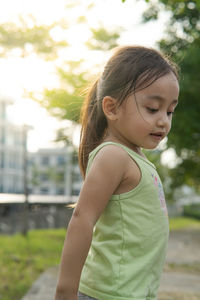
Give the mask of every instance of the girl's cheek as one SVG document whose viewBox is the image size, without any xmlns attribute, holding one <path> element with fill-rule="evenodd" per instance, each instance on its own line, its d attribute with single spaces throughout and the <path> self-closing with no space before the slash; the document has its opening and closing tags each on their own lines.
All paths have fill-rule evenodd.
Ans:
<svg viewBox="0 0 200 300">
<path fill-rule="evenodd" d="M 152 114 L 147 113 L 145 114 L 144 115 L 144 120 L 148 122 L 155 122 L 155 116 Z"/>
</svg>

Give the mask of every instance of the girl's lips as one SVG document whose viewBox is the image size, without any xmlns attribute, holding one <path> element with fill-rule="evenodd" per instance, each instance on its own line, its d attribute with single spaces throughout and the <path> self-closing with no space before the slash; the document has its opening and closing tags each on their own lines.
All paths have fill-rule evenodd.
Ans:
<svg viewBox="0 0 200 300">
<path fill-rule="evenodd" d="M 163 139 L 164 135 L 164 133 L 152 133 L 150 134 L 154 139 L 159 140 Z"/>
</svg>

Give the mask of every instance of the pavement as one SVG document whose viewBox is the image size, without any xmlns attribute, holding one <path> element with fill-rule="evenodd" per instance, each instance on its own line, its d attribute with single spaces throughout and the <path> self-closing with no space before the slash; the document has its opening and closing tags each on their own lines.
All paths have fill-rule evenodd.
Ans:
<svg viewBox="0 0 200 300">
<path fill-rule="evenodd" d="M 190 266 L 200 265 L 200 230 L 195 230 L 191 231 L 177 231 L 170 234 L 166 263 L 163 274 L 162 273 L 161 283 L 158 296 L 158 300 L 200 300 L 200 274 L 199 269 L 197 272 L 187 270 L 186 266 Z M 26 295 L 20 300 L 54 300 L 55 291 L 58 273 L 58 265 L 47 270 L 42 274 L 39 277 L 34 283 Z M 176 265 L 173 271 L 167 266 L 171 265 Z M 185 266 L 184 271 L 180 271 L 180 266 Z"/>
</svg>

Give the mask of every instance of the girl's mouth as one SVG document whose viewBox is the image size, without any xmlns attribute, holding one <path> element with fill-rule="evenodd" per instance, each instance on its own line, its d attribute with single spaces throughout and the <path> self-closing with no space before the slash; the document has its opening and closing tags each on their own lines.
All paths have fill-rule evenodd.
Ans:
<svg viewBox="0 0 200 300">
<path fill-rule="evenodd" d="M 164 136 L 164 133 L 159 132 L 157 133 L 152 133 L 150 134 L 153 138 L 157 140 L 161 140 Z"/>
</svg>

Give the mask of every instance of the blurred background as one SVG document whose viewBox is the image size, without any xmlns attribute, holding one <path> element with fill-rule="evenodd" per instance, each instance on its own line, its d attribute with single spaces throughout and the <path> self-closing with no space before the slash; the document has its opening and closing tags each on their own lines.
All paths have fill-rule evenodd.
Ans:
<svg viewBox="0 0 200 300">
<path fill-rule="evenodd" d="M 81 107 L 87 88 L 103 69 L 105 63 L 116 46 L 137 44 L 156 48 L 172 58 L 180 68 L 180 99 L 174 118 L 171 132 L 156 150 L 145 152 L 149 159 L 153 161 L 158 168 L 163 181 L 170 218 L 185 216 L 200 220 L 200 70 L 200 2 L 196 0 L 89 0 L 84 1 L 74 0 L 0 0 L 0 234 L 11 234 L 20 232 L 27 236 L 28 231 L 39 228 L 59 228 L 67 225 L 73 211 L 65 206 L 76 202 L 82 183 L 77 157 L 80 130 L 79 119 Z"/>
<path fill-rule="evenodd" d="M 95 1 L 61 0 L 57 1 L 21 0 L 0 1 L 0 194 L 1 203 L 27 200 L 28 195 L 32 195 L 32 202 L 56 201 L 73 202 L 79 193 L 82 180 L 79 171 L 77 157 L 80 127 L 79 116 L 86 89 L 91 81 L 101 72 L 114 47 L 119 45 L 136 44 L 157 48 L 171 57 L 180 67 L 180 83 L 181 89 L 179 105 L 174 118 L 172 132 L 156 151 L 146 153 L 159 167 L 165 188 L 170 215 L 185 213 L 199 217 L 200 165 L 200 118 L 199 85 L 200 73 L 199 69 L 200 55 L 200 6 L 199 1 L 157 1 L 134 0 L 120 1 L 111 0 Z M 0 208 L 5 213 L 9 212 L 8 205 Z M 24 194 L 25 198 L 18 196 Z"/>
<path fill-rule="evenodd" d="M 165 188 L 170 215 L 187 213 L 199 218 L 200 188 L 199 182 L 200 174 L 200 114 L 199 87 L 200 73 L 199 69 L 200 55 L 199 49 L 200 43 L 200 5 L 198 1 L 150 1 L 136 0 L 118 1 L 112 0 L 95 1 L 61 0 L 57 1 L 17 0 L 0 1 L 0 192 L 1 210 L 2 214 L 8 214 L 11 207 L 3 204 L 18 202 L 46 203 L 51 202 L 63 203 L 76 201 L 76 197 L 79 193 L 82 181 L 79 170 L 77 156 L 80 129 L 79 120 L 81 107 L 88 85 L 103 69 L 105 63 L 112 52 L 112 48 L 120 45 L 137 44 L 157 48 L 172 58 L 180 66 L 180 83 L 181 89 L 179 105 L 174 118 L 172 132 L 155 151 L 147 152 L 147 156 L 159 167 Z"/>
</svg>

